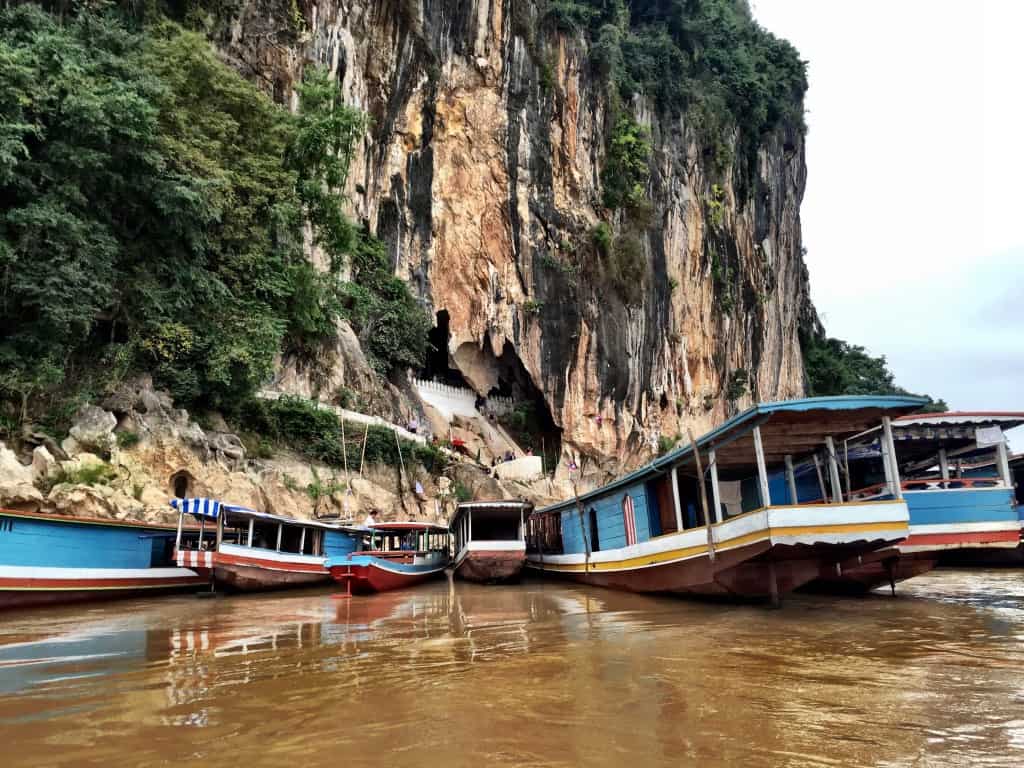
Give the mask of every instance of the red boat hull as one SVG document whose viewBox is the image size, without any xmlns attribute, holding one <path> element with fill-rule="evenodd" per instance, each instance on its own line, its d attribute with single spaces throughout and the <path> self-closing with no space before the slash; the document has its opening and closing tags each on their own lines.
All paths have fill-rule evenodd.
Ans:
<svg viewBox="0 0 1024 768">
<path fill-rule="evenodd" d="M 814 557 L 780 559 L 772 556 L 771 547 L 766 541 L 717 553 L 714 562 L 707 555 L 648 567 L 616 571 L 591 570 L 566 572 L 546 569 L 538 559 L 530 560 L 529 567 L 547 575 L 593 585 L 634 592 L 667 593 L 707 597 L 751 599 L 765 599 L 773 596 L 772 584 L 774 578 L 775 596 L 790 592 L 814 578 L 819 572 L 820 560 Z"/>
<path fill-rule="evenodd" d="M 805 591 L 830 594 L 863 595 L 877 588 L 906 580 L 927 573 L 935 567 L 937 560 L 937 553 L 933 552 L 914 554 L 901 553 L 897 550 L 888 549 L 860 558 L 860 562 L 855 561 L 822 567 L 818 577 L 806 587 Z"/>
<path fill-rule="evenodd" d="M 375 564 L 334 565 L 330 569 L 330 575 L 336 581 L 343 584 L 347 582 L 354 594 L 370 594 L 407 588 L 441 576 L 444 572 L 443 566 L 433 570 L 416 573 L 403 573 L 383 568 Z"/>
<path fill-rule="evenodd" d="M 497 551 L 475 550 L 467 553 L 455 566 L 454 574 L 457 578 L 478 583 L 504 583 L 516 581 L 520 579 L 525 563 L 525 550 L 517 551 Z"/>
<path fill-rule="evenodd" d="M 199 574 L 195 576 L 173 577 L 162 579 L 146 578 L 96 579 L 0 579 L 0 610 L 18 608 L 109 600 L 154 595 L 206 586 L 209 582 L 209 577 Z"/>
</svg>

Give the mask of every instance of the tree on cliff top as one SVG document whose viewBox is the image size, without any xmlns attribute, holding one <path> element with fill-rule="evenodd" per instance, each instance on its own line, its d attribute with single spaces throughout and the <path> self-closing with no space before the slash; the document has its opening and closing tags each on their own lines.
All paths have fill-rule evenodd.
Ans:
<svg viewBox="0 0 1024 768">
<path fill-rule="evenodd" d="M 870 356 L 863 346 L 854 345 L 837 338 L 801 335 L 801 342 L 807 379 L 807 387 L 809 396 L 912 394 L 895 384 L 893 373 L 889 369 L 885 356 Z M 949 409 L 944 400 L 934 400 L 925 394 L 930 402 L 920 410 L 927 412 L 942 412 Z"/>
</svg>

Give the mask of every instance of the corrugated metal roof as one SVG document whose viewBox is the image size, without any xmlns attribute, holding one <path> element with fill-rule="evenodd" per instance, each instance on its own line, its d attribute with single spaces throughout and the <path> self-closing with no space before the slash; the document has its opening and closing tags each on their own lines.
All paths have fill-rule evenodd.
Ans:
<svg viewBox="0 0 1024 768">
<path fill-rule="evenodd" d="M 1005 429 L 1011 429 L 1024 423 L 1024 412 L 996 411 L 954 411 L 956 412 L 916 414 L 900 417 L 893 421 L 901 426 L 958 425 L 983 425 L 987 424 L 998 425 Z"/>
</svg>

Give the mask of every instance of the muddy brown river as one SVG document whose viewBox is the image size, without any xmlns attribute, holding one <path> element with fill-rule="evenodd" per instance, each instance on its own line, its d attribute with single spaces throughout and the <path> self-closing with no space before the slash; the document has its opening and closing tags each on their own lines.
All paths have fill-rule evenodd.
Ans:
<svg viewBox="0 0 1024 768">
<path fill-rule="evenodd" d="M 781 609 L 698 603 L 533 582 L 513 587 L 486 587 L 440 582 L 405 592 L 340 600 L 329 590 L 208 599 L 185 596 L 0 616 L 0 765 L 13 766 L 435 766 L 992 766 L 1024 766 L 1024 571 L 941 571 L 900 586 L 896 598 L 839 599 L 805 596 L 789 598 Z"/>
</svg>

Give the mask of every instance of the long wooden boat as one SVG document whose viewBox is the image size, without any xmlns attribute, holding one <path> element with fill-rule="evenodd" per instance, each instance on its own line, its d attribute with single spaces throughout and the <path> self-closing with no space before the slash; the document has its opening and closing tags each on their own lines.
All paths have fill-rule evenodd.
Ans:
<svg viewBox="0 0 1024 768">
<path fill-rule="evenodd" d="M 178 564 L 212 576 L 215 586 L 235 591 L 255 591 L 329 583 L 330 577 L 325 562 L 328 557 L 344 555 L 356 548 L 356 533 L 349 527 L 335 523 L 282 517 L 211 499 L 171 499 L 171 505 L 179 511 L 179 532 L 185 518 L 191 516 L 201 521 L 200 536 L 195 539 L 179 535 L 175 547 L 175 556 Z"/>
<path fill-rule="evenodd" d="M 1024 566 L 1024 454 L 1018 454 L 1010 457 L 1008 462 L 1014 491 L 1014 505 L 1017 515 L 1020 531 L 1019 542 L 1016 547 L 991 547 L 985 548 L 967 547 L 939 552 L 939 565 L 946 566 L 989 567 L 1002 567 L 1006 566 L 1019 567 Z M 972 478 L 980 471 L 989 470 L 989 464 L 976 469 L 972 468 L 963 473 Z"/>
<path fill-rule="evenodd" d="M 893 498 L 893 478 L 898 483 L 900 495 L 907 502 L 909 514 L 909 536 L 881 558 L 822 573 L 810 589 L 858 594 L 929 572 L 945 554 L 960 554 L 970 560 L 984 560 L 978 553 L 990 553 L 997 558 L 1014 555 L 1020 548 L 1021 529 L 1003 430 L 1024 424 L 1024 413 L 990 412 L 958 412 L 908 416 L 892 420 L 892 452 L 886 451 L 876 430 L 843 448 L 840 457 L 846 482 L 845 497 L 855 501 L 879 501 Z"/>
<path fill-rule="evenodd" d="M 455 555 L 453 569 L 455 577 L 477 583 L 499 583 L 517 581 L 520 577 L 526 561 L 525 522 L 534 509 L 530 502 L 514 501 L 499 501 L 473 502 L 459 504 L 449 523 L 453 538 Z"/>
<path fill-rule="evenodd" d="M 0 509 L 0 608 L 24 607 L 145 595 L 197 587 L 207 583 L 208 577 L 199 570 L 175 565 L 173 549 L 176 532 L 174 527 L 127 521 L 74 517 Z"/>
<path fill-rule="evenodd" d="M 527 568 L 538 574 L 631 591 L 776 599 L 815 578 L 825 569 L 845 565 L 892 546 L 907 536 L 908 510 L 902 498 L 858 502 L 841 499 L 801 501 L 796 493 L 793 467 L 809 454 L 882 423 L 887 436 L 891 434 L 890 419 L 921 407 L 923 400 L 912 396 L 814 398 L 758 405 L 733 418 L 718 429 L 611 484 L 534 513 L 529 520 L 527 536 Z M 785 492 L 770 492 L 769 471 L 785 469 Z M 828 470 L 838 479 L 834 448 Z M 709 501 L 705 516 L 701 488 Z"/>
<path fill-rule="evenodd" d="M 406 588 L 442 575 L 450 563 L 448 527 L 443 525 L 416 521 L 375 523 L 371 519 L 363 530 L 363 536 L 355 551 L 329 556 L 326 565 L 332 578 L 346 585 L 353 593 L 364 594 Z"/>
</svg>

